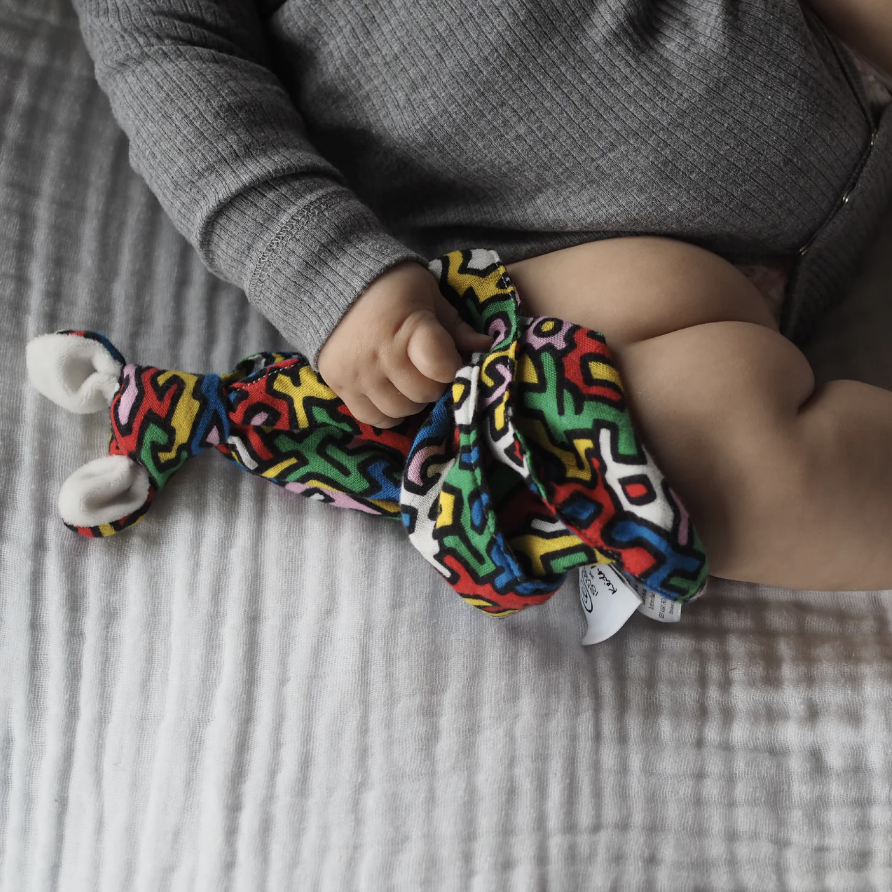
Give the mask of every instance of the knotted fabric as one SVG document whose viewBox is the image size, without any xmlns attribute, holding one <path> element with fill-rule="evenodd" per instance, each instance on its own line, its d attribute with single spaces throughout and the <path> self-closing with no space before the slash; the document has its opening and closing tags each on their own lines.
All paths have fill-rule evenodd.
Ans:
<svg viewBox="0 0 892 892">
<path fill-rule="evenodd" d="M 122 367 L 111 405 L 111 455 L 125 456 L 148 471 L 146 503 L 122 517 L 92 526 L 69 525 L 88 536 L 107 536 L 139 521 L 161 489 L 188 458 L 212 446 L 246 470 L 301 495 L 341 507 L 400 519 L 415 547 L 466 601 L 492 615 L 504 615 L 547 600 L 574 567 L 609 562 L 650 589 L 675 601 L 688 601 L 702 590 L 707 571 L 706 556 L 689 516 L 635 432 L 616 365 L 603 335 L 556 318 L 521 318 L 519 299 L 506 270 L 493 250 L 475 249 L 450 252 L 428 265 L 442 292 L 471 326 L 494 337 L 490 350 L 472 355 L 441 400 L 386 431 L 358 421 L 300 353 L 261 353 L 245 358 L 227 375 L 201 375 L 128 364 L 106 338 L 93 332 L 63 332 L 99 342 Z"/>
</svg>

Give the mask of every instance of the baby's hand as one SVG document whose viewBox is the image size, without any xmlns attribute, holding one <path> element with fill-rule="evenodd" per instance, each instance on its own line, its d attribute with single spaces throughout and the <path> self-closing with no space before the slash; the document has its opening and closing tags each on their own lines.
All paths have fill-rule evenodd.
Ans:
<svg viewBox="0 0 892 892">
<path fill-rule="evenodd" d="M 320 374 L 358 420 L 382 428 L 392 427 L 405 417 L 416 413 L 441 396 L 463 363 L 458 350 L 477 351 L 488 349 L 492 338 L 474 331 L 441 294 L 433 276 L 419 262 L 407 261 L 392 267 L 372 282 L 346 313 L 323 346 L 317 362 Z"/>
</svg>

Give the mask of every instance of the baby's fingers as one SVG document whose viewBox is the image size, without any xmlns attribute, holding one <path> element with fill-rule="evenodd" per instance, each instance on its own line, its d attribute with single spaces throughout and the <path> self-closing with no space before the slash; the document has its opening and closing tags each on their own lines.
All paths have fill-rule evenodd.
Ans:
<svg viewBox="0 0 892 892">
<path fill-rule="evenodd" d="M 363 423 L 386 429 L 395 426 L 401 419 L 397 417 L 392 417 L 388 415 L 379 408 L 365 394 L 352 394 L 347 396 L 341 395 L 342 400 L 353 417 Z"/>
<path fill-rule="evenodd" d="M 492 343 L 491 336 L 478 332 L 469 324 L 462 319 L 458 312 L 443 296 L 438 294 L 436 301 L 436 313 L 438 320 L 451 336 L 458 350 L 472 352 L 488 350 Z"/>
<path fill-rule="evenodd" d="M 452 383 L 456 373 L 463 363 L 451 335 L 440 323 L 431 311 L 421 311 L 416 316 L 417 320 L 408 340 L 406 351 L 409 358 L 415 368 L 428 379 L 445 384 Z"/>
<path fill-rule="evenodd" d="M 403 393 L 389 380 L 383 378 L 378 381 L 368 390 L 367 395 L 379 410 L 391 418 L 400 419 L 417 413 L 425 408 L 426 403 L 413 401 Z"/>
<path fill-rule="evenodd" d="M 446 390 L 447 384 L 428 378 L 419 371 L 407 356 L 403 356 L 398 366 L 392 368 L 389 374 L 390 379 L 398 390 L 409 399 L 420 406 L 424 406 L 438 400 Z"/>
</svg>

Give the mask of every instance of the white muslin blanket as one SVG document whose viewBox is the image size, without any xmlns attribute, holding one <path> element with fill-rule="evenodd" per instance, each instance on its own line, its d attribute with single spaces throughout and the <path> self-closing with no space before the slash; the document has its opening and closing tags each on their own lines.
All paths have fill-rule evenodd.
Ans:
<svg viewBox="0 0 892 892">
<path fill-rule="evenodd" d="M 209 274 L 128 164 L 127 145 L 97 85 L 72 12 L 65 0 L 0 0 L 0 784 L 0 892 L 254 892 L 292 890 L 663 890 L 889 890 L 892 880 L 892 593 L 800 593 L 718 582 L 671 627 L 638 615 L 603 645 L 580 647 L 584 624 L 574 581 L 545 605 L 499 621 L 467 607 L 409 545 L 399 527 L 287 495 L 209 454 L 198 458 L 162 493 L 146 522 L 109 540 L 86 540 L 65 529 L 56 512 L 57 492 L 70 471 L 106 449 L 107 418 L 63 413 L 27 385 L 24 346 L 35 335 L 61 328 L 99 329 L 126 352 L 169 368 L 223 372 L 248 353 L 285 345 L 238 291 Z M 820 369 L 892 385 L 891 228 L 865 279 L 811 350 Z"/>
</svg>

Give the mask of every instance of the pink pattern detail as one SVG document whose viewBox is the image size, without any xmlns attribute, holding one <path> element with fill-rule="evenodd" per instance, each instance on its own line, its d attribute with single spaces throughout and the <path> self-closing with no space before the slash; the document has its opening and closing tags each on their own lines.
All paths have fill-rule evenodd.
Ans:
<svg viewBox="0 0 892 892">
<path fill-rule="evenodd" d="M 123 368 L 122 378 L 127 382 L 126 387 L 121 395 L 116 408 L 116 413 L 120 424 L 126 425 L 128 421 L 136 399 L 137 393 L 137 388 L 135 378 L 135 366 L 132 364 L 128 364 Z"/>
<path fill-rule="evenodd" d="M 510 360 L 506 357 L 501 357 L 487 364 L 486 369 L 487 376 L 492 379 L 499 378 L 499 382 L 485 398 L 483 404 L 487 407 L 502 399 L 503 395 L 508 389 L 509 384 L 513 378 L 513 374 L 510 368 Z"/>
<path fill-rule="evenodd" d="M 690 532 L 690 518 L 689 514 L 672 488 L 667 486 L 668 491 L 679 512 L 680 516 L 678 534 L 678 544 L 685 547 L 688 544 Z"/>
<path fill-rule="evenodd" d="M 537 317 L 532 319 L 522 335 L 521 342 L 529 345 L 538 350 L 552 343 L 558 350 L 566 347 L 568 334 L 572 328 L 572 324 L 564 320 L 550 317 Z M 553 322 L 553 328 L 549 334 L 543 334 L 535 330 L 544 321 Z"/>
<path fill-rule="evenodd" d="M 382 512 L 355 499 L 345 493 L 297 482 L 292 482 L 284 485 L 284 489 L 292 492 L 301 494 L 310 490 L 323 491 L 330 502 L 335 507 L 351 509 L 374 515 L 380 515 Z"/>
<path fill-rule="evenodd" d="M 447 459 L 439 446 L 434 445 L 420 448 L 411 457 L 405 473 L 406 478 L 412 483 L 418 486 L 423 486 L 425 481 L 422 480 L 421 474 L 421 470 L 424 465 L 432 455 L 440 455 L 445 463 Z"/>
</svg>

